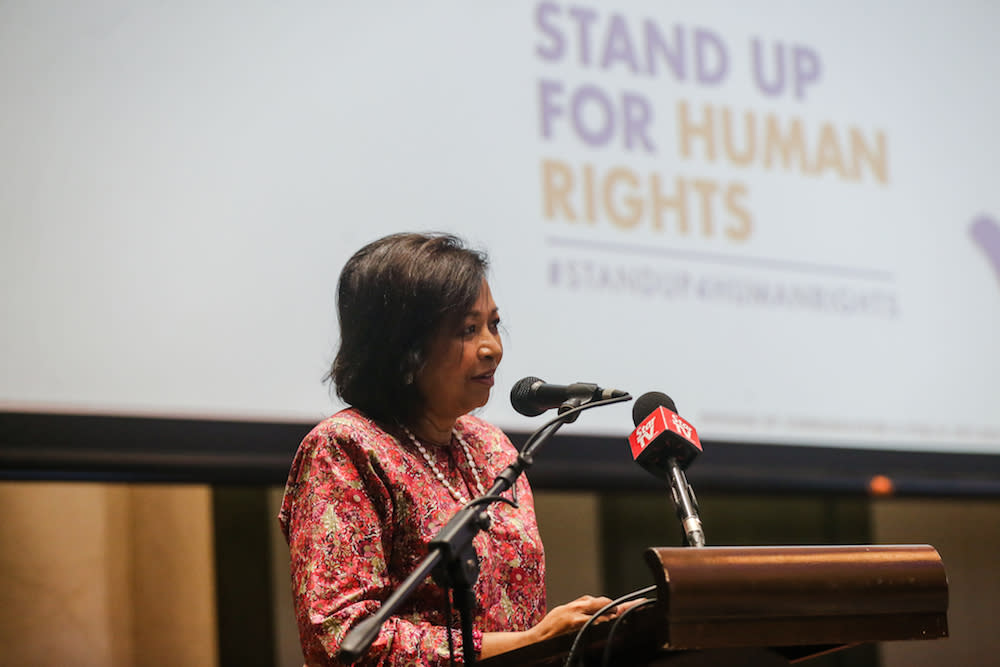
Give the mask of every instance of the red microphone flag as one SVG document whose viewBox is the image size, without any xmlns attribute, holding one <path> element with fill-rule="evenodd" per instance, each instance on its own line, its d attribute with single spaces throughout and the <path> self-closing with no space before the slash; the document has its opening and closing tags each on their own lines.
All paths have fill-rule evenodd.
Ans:
<svg viewBox="0 0 1000 667">
<path fill-rule="evenodd" d="M 649 445 L 666 434 L 664 440 L 672 441 L 668 446 L 671 454 L 676 457 L 679 465 L 683 468 L 703 450 L 696 430 L 692 425 L 677 414 L 661 406 L 649 414 L 630 434 L 629 439 L 633 459 L 638 460 Z M 676 438 L 681 438 L 685 442 L 680 442 Z"/>
</svg>

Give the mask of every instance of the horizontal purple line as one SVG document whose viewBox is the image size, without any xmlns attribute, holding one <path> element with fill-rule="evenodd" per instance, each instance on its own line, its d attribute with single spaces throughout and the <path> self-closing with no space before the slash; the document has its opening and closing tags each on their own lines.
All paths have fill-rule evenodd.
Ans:
<svg viewBox="0 0 1000 667">
<path fill-rule="evenodd" d="M 551 246 L 574 248 L 626 254 L 673 258 L 730 265 L 818 274 L 836 275 L 890 283 L 894 278 L 892 274 L 885 271 L 765 258 L 736 256 L 716 253 L 690 251 L 642 246 L 631 244 L 552 237 L 548 237 L 545 242 Z"/>
</svg>

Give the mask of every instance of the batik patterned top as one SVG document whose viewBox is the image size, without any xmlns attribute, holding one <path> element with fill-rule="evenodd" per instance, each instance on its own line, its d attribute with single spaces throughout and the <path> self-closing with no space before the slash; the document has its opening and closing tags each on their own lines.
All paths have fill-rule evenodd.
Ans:
<svg viewBox="0 0 1000 667">
<path fill-rule="evenodd" d="M 335 658 L 339 645 L 352 626 L 370 615 L 427 556 L 428 544 L 460 506 L 406 435 L 388 433 L 354 409 L 347 409 L 319 424 L 302 442 L 292 464 L 279 519 L 290 547 L 293 595 L 302 646 L 308 665 L 339 665 Z M 480 651 L 483 632 L 526 630 L 541 620 L 545 610 L 543 551 L 534 514 L 532 494 L 524 475 L 517 481 L 518 510 L 502 503 L 491 505 L 492 526 L 473 540 L 482 567 L 474 590 L 478 604 L 474 621 L 474 649 Z M 448 665 L 447 594 L 428 577 L 385 625 L 359 665 Z M 477 418 L 465 415 L 455 424 L 474 458 L 471 470 L 460 444 L 423 447 L 452 486 L 469 499 L 477 496 L 475 475 L 488 490 L 497 474 L 514 461 L 517 452 L 502 431 Z M 461 631 L 456 613 L 451 631 L 457 655 L 461 656 Z"/>
</svg>

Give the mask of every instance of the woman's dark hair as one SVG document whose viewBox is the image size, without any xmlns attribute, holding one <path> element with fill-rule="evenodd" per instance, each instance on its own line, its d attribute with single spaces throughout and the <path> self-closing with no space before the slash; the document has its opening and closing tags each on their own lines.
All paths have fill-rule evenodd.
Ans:
<svg viewBox="0 0 1000 667">
<path fill-rule="evenodd" d="M 451 235 L 402 233 L 384 237 L 363 247 L 350 258 L 341 273 L 338 286 L 338 311 L 341 335 L 339 348 L 328 377 L 334 384 L 339 397 L 374 420 L 387 424 L 397 422 L 412 423 L 422 410 L 423 398 L 418 392 L 415 377 L 424 365 L 429 341 L 444 327 L 457 325 L 478 299 L 488 266 L 488 259 L 484 253 L 466 248 L 461 239 Z"/>
</svg>

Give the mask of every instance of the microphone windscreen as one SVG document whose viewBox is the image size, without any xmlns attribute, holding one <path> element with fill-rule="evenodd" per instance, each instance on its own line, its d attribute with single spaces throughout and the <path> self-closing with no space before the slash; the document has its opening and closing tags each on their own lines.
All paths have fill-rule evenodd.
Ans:
<svg viewBox="0 0 1000 667">
<path fill-rule="evenodd" d="M 632 414 L 634 425 L 637 426 L 642 422 L 655 410 L 660 407 L 664 407 L 672 412 L 676 413 L 677 409 L 673 400 L 667 394 L 660 392 L 647 392 L 638 398 L 633 405 Z"/>
<path fill-rule="evenodd" d="M 541 414 L 545 411 L 537 408 L 533 403 L 531 399 L 531 390 L 533 386 L 544 381 L 537 377 L 529 376 L 521 379 L 511 388 L 510 398 L 512 407 L 519 413 L 526 416 L 533 417 Z"/>
</svg>

